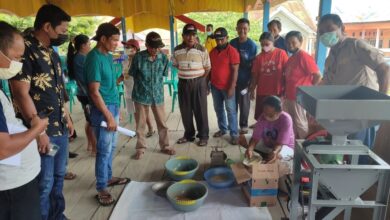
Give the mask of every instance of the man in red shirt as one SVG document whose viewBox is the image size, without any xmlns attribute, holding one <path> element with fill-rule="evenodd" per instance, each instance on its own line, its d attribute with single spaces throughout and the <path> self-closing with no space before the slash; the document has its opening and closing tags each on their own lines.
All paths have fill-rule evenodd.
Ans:
<svg viewBox="0 0 390 220">
<path fill-rule="evenodd" d="M 213 97 L 214 107 L 218 120 L 219 131 L 214 134 L 214 137 L 220 137 L 227 133 L 227 130 L 230 130 L 231 142 L 232 145 L 238 145 L 238 128 L 236 107 L 235 92 L 236 85 L 240 60 L 240 57 L 238 51 L 228 43 L 228 35 L 225 28 L 219 28 L 215 30 L 214 36 L 217 42 L 217 47 L 210 52 L 211 68 L 210 81 L 211 79 L 211 92 Z M 227 126 L 225 109 L 226 109 L 228 120 L 228 124 Z"/>
<path fill-rule="evenodd" d="M 295 137 L 299 139 L 304 139 L 309 133 L 308 118 L 307 120 L 306 112 L 296 101 L 296 91 L 299 86 L 311 86 L 316 85 L 320 82 L 321 78 L 320 71 L 313 58 L 309 54 L 302 50 L 300 48 L 303 41 L 303 38 L 301 33 L 297 31 L 290 31 L 286 36 L 286 42 L 288 51 L 293 55 L 288 59 L 285 68 L 285 95 L 284 110 L 290 114 L 292 118 L 293 122 Z"/>
</svg>

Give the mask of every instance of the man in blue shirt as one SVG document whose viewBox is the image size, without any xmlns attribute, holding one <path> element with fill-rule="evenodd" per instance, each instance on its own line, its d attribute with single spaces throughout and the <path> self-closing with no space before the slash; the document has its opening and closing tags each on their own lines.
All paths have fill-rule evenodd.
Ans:
<svg viewBox="0 0 390 220">
<path fill-rule="evenodd" d="M 240 133 L 245 135 L 248 131 L 248 119 L 250 107 L 250 96 L 248 92 L 248 87 L 250 83 L 251 77 L 251 73 L 252 61 L 255 57 L 257 52 L 257 47 L 254 41 L 250 39 L 247 35 L 250 30 L 250 24 L 249 20 L 245 18 L 242 18 L 237 21 L 236 31 L 237 29 L 238 37 L 231 40 L 230 43 L 233 47 L 237 49 L 240 55 L 240 63 L 238 73 L 238 78 L 236 86 L 236 106 L 237 112 L 239 107 L 240 116 L 239 117 Z"/>
<path fill-rule="evenodd" d="M 274 46 L 281 49 L 286 50 L 284 51 L 288 52 L 285 43 L 285 39 L 281 36 L 278 34 L 281 32 L 282 28 L 281 22 L 277 20 L 271 20 L 267 25 L 268 30 L 273 36 L 275 40 L 274 42 Z"/>
</svg>

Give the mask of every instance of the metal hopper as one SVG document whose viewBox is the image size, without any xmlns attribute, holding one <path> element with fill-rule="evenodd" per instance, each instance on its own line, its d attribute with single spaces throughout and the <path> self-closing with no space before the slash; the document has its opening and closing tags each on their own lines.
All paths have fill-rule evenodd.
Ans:
<svg viewBox="0 0 390 220">
<path fill-rule="evenodd" d="M 390 120 L 390 97 L 376 91 L 363 86 L 341 85 L 343 86 L 327 86 L 305 87 L 299 87 L 297 94 L 297 102 L 323 126 L 330 133 L 334 136 L 345 137 L 349 134 L 358 132 L 365 128 L 371 127 L 378 124 L 382 121 L 386 120 Z"/>
</svg>

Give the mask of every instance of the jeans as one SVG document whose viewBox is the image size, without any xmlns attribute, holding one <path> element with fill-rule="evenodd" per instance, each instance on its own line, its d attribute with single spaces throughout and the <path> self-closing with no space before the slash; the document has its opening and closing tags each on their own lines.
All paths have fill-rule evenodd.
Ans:
<svg viewBox="0 0 390 220">
<path fill-rule="evenodd" d="M 40 173 L 38 177 L 39 182 L 40 200 L 41 214 L 43 220 L 52 219 L 61 220 L 66 218 L 63 213 L 65 209 L 65 200 L 63 194 L 64 177 L 65 175 L 68 156 L 68 133 L 67 131 L 61 136 L 49 136 L 50 143 L 57 145 L 59 148 L 57 152 L 54 157 L 49 155 L 41 155 L 41 169 Z"/>
<path fill-rule="evenodd" d="M 248 121 L 250 109 L 250 93 L 248 92 L 242 96 L 241 91 L 244 89 L 237 87 L 235 96 L 236 98 L 236 111 L 238 116 L 238 111 L 240 112 L 239 115 L 239 125 L 241 129 L 246 128 L 248 128 Z"/>
<path fill-rule="evenodd" d="M 238 127 L 236 107 L 236 98 L 234 93 L 232 97 L 228 98 L 227 93 L 226 91 L 217 89 L 217 88 L 212 85 L 211 86 L 211 91 L 213 99 L 214 108 L 217 116 L 219 130 L 226 133 L 228 129 L 230 132 L 230 136 L 235 138 L 238 137 Z M 228 126 L 227 123 L 225 109 L 226 108 L 227 115 L 228 121 Z"/>
<path fill-rule="evenodd" d="M 104 191 L 107 187 L 107 182 L 112 179 L 112 162 L 117 142 L 117 132 L 113 132 L 109 131 L 105 128 L 100 126 L 101 121 L 106 121 L 103 115 L 94 105 L 91 109 L 91 124 L 93 127 L 97 142 L 97 149 L 95 165 L 96 187 L 97 191 Z M 107 105 L 108 110 L 109 110 L 115 119 L 118 124 L 119 122 L 119 105 Z"/>
<path fill-rule="evenodd" d="M 355 140 L 361 140 L 363 144 L 367 146 L 368 148 L 372 150 L 374 146 L 375 141 L 376 133 L 379 128 L 379 126 L 375 126 L 373 127 L 367 128 L 360 131 L 356 133 L 348 135 L 348 139 Z M 369 161 L 367 157 L 359 157 L 359 164 L 364 164 L 364 165 L 369 163 Z"/>
</svg>

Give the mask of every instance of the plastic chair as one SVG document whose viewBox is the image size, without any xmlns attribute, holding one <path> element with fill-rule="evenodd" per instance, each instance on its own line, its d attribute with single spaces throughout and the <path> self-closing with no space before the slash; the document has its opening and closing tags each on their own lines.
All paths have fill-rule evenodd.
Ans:
<svg viewBox="0 0 390 220">
<path fill-rule="evenodd" d="M 64 72 L 66 76 L 68 76 L 67 61 L 67 57 L 65 56 L 60 56 L 61 70 L 62 68 L 63 74 Z"/>
<path fill-rule="evenodd" d="M 123 106 L 126 107 L 126 103 L 124 95 L 124 85 L 122 81 L 118 86 L 117 84 L 117 88 L 119 95 L 119 109 L 122 105 L 122 101 L 123 102 Z M 121 75 L 122 73 L 122 68 L 123 68 L 121 63 L 119 62 L 115 63 L 114 64 L 114 74 L 116 77 L 117 80 Z"/>
<path fill-rule="evenodd" d="M 69 110 L 72 114 L 72 109 L 74 104 L 76 104 L 75 99 L 75 97 L 77 93 L 77 89 L 78 89 L 76 81 L 72 80 L 70 80 L 66 83 L 65 87 L 67 93 L 69 97 Z"/>
<path fill-rule="evenodd" d="M 172 79 L 173 83 L 172 84 L 173 90 L 172 103 L 172 107 L 171 111 L 172 113 L 174 112 L 175 104 L 177 98 L 178 92 L 178 87 L 177 83 L 178 85 L 177 72 L 178 70 L 174 67 L 172 67 L 171 70 L 171 74 L 174 78 Z"/>
<path fill-rule="evenodd" d="M 10 99 L 11 95 L 9 87 L 8 80 L 1 80 L 1 87 L 4 93 L 5 93 Z"/>
<path fill-rule="evenodd" d="M 169 80 L 168 76 L 166 77 L 165 78 L 163 84 L 168 86 L 169 91 L 169 95 L 172 96 L 172 90 L 174 86 L 175 83 L 178 83 L 176 82 L 177 80 L 176 81 L 177 74 L 177 70 L 176 68 L 172 66 L 172 62 L 169 62 L 168 67 L 170 70 L 170 74 L 171 76 Z"/>
</svg>

